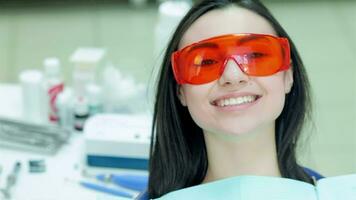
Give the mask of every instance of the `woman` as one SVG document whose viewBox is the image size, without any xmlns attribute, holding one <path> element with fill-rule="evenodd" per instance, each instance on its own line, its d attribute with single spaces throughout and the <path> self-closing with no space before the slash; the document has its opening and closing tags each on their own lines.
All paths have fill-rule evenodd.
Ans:
<svg viewBox="0 0 356 200">
<path fill-rule="evenodd" d="M 148 198 L 157 198 L 172 191 L 239 175 L 254 175 L 282 177 L 313 183 L 313 177 L 317 179 L 321 176 L 298 165 L 295 150 L 304 122 L 310 115 L 309 82 L 301 59 L 291 39 L 265 6 L 257 0 L 204 0 L 194 6 L 187 14 L 177 28 L 168 46 L 159 75 L 154 113 L 154 125 L 150 156 Z"/>
</svg>

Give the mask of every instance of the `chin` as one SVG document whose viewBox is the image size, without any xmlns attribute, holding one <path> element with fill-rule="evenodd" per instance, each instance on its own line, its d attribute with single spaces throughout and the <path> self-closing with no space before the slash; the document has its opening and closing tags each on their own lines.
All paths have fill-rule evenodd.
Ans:
<svg viewBox="0 0 356 200">
<path fill-rule="evenodd" d="M 207 131 L 219 134 L 221 136 L 246 136 L 254 133 L 256 129 L 256 127 L 238 127 L 234 126 L 236 127 L 225 127 L 222 129 L 216 129 L 212 131 Z"/>
<path fill-rule="evenodd" d="M 233 136 L 242 136 L 251 134 L 253 131 L 253 129 L 234 129 L 234 131 L 225 131 L 222 133 L 228 135 Z"/>
</svg>

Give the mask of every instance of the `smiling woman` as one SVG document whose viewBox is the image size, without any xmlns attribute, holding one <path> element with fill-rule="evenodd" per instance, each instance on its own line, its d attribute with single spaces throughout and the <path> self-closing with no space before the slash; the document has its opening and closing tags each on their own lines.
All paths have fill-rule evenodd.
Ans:
<svg viewBox="0 0 356 200">
<path fill-rule="evenodd" d="M 153 133 L 150 162 L 148 194 L 149 198 L 157 198 L 170 192 L 192 186 L 240 175 L 250 175 L 282 177 L 313 183 L 311 173 L 297 163 L 295 148 L 305 120 L 309 117 L 310 111 L 309 82 L 302 61 L 294 44 L 288 35 L 265 6 L 256 0 L 204 0 L 194 6 L 181 22 L 169 43 L 159 76 L 154 112 Z"/>
</svg>

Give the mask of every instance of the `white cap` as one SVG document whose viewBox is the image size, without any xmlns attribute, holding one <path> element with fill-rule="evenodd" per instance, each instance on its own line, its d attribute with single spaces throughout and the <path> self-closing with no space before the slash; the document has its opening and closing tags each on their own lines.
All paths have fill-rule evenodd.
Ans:
<svg viewBox="0 0 356 200">
<path fill-rule="evenodd" d="M 43 76 L 42 72 L 38 70 L 26 70 L 20 73 L 22 74 L 19 75 L 19 79 L 22 84 L 37 84 L 41 83 Z"/>
<path fill-rule="evenodd" d="M 51 76 L 55 76 L 59 74 L 60 72 L 60 62 L 58 58 L 54 57 L 49 57 L 51 58 L 47 58 L 43 61 L 45 72 L 45 74 Z"/>
</svg>

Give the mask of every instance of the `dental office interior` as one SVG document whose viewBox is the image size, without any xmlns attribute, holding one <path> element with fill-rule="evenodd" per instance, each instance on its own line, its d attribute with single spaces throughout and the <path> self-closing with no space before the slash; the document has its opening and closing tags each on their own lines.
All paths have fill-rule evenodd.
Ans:
<svg viewBox="0 0 356 200">
<path fill-rule="evenodd" d="M 31 200 L 96 199 L 133 199 L 146 188 L 148 159 L 151 134 L 155 79 L 167 43 L 176 25 L 193 4 L 190 0 L 90 0 L 69 1 L 65 0 L 14 0 L 0 2 L 0 189 L 0 199 Z M 356 173 L 356 47 L 356 1 L 296 0 L 265 0 L 263 1 L 285 28 L 297 46 L 305 65 L 310 79 L 314 109 L 312 119 L 303 130 L 303 139 L 298 148 L 299 162 L 327 177 Z"/>
</svg>

